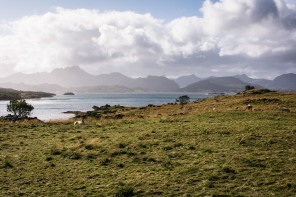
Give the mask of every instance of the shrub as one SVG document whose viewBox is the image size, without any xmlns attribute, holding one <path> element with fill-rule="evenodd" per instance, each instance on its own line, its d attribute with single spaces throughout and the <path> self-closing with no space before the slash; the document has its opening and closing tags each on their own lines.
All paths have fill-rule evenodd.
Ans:
<svg viewBox="0 0 296 197">
<path fill-rule="evenodd" d="M 127 145 L 123 143 L 119 143 L 118 147 L 121 148 L 125 148 L 126 146 Z"/>
<path fill-rule="evenodd" d="M 83 155 L 79 152 L 75 151 L 73 152 L 69 152 L 65 155 L 63 155 L 69 159 L 76 160 L 77 160 L 81 158 L 82 156 Z"/>
<path fill-rule="evenodd" d="M 208 179 L 210 181 L 215 181 L 219 180 L 219 177 L 215 175 L 211 175 Z"/>
<path fill-rule="evenodd" d="M 177 100 L 176 98 L 176 102 L 181 104 L 181 108 L 183 108 L 184 105 L 190 102 L 190 97 L 187 95 L 182 95 L 184 96 L 180 96 Z"/>
<path fill-rule="evenodd" d="M 53 158 L 49 156 L 50 157 L 46 157 L 46 159 L 44 160 L 49 161 L 53 160 Z"/>
<path fill-rule="evenodd" d="M 227 173 L 237 174 L 236 173 L 236 171 L 230 167 L 227 166 L 222 168 L 222 172 Z"/>
<path fill-rule="evenodd" d="M 115 195 L 115 197 L 130 197 L 135 195 L 134 190 L 134 188 L 130 186 L 124 186 L 120 188 L 119 188 Z"/>
<path fill-rule="evenodd" d="M 6 160 L 5 162 L 4 160 L 3 168 L 13 168 L 13 166 L 10 161 Z"/>
<path fill-rule="evenodd" d="M 34 107 L 26 102 L 26 100 L 22 99 L 18 100 L 15 99 L 11 100 L 7 106 L 7 110 L 8 112 L 12 112 L 14 116 L 16 116 L 20 118 L 22 118 L 26 117 L 30 115 L 32 110 L 34 109 Z"/>
<path fill-rule="evenodd" d="M 60 155 L 62 153 L 63 149 L 63 147 L 59 144 L 55 144 L 51 147 L 50 152 L 50 154 L 53 155 Z"/>
<path fill-rule="evenodd" d="M 93 150 L 95 148 L 93 144 L 89 144 L 85 146 L 85 149 L 89 150 Z"/>
<path fill-rule="evenodd" d="M 95 111 L 100 109 L 101 108 L 95 105 L 91 108 L 94 110 L 95 110 Z"/>
<path fill-rule="evenodd" d="M 117 165 L 119 168 L 123 168 L 124 166 L 125 165 L 121 163 Z"/>
<path fill-rule="evenodd" d="M 107 158 L 105 158 L 102 162 L 101 160 L 101 165 L 106 166 L 111 162 L 111 159 Z"/>
<path fill-rule="evenodd" d="M 256 88 L 254 86 L 246 85 L 245 88 L 245 90 L 252 90 Z"/>
<path fill-rule="evenodd" d="M 189 150 L 194 150 L 197 149 L 193 146 L 189 146 Z"/>
</svg>

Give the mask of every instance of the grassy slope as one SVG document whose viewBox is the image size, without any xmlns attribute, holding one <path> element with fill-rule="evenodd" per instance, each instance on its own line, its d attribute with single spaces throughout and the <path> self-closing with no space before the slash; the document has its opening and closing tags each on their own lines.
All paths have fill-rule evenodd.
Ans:
<svg viewBox="0 0 296 197">
<path fill-rule="evenodd" d="M 16 124 L 0 122 L 0 196 L 72 196 L 113 196 L 129 187 L 138 196 L 217 196 L 221 195 L 238 196 L 296 196 L 296 154 L 295 150 L 296 136 L 296 94 L 269 93 L 261 95 L 240 96 L 211 98 L 186 105 L 182 110 L 179 105 L 166 105 L 159 107 L 149 107 L 145 109 L 138 109 L 126 108 L 123 112 L 126 116 L 120 120 L 107 119 L 95 120 L 87 120 L 85 125 L 72 126 L 74 121 L 43 123 L 25 122 Z M 276 98 L 281 100 L 268 103 L 258 102 L 252 105 L 256 110 L 250 111 L 245 110 L 244 99 Z M 280 107 L 290 107 L 291 113 L 281 112 Z"/>
</svg>

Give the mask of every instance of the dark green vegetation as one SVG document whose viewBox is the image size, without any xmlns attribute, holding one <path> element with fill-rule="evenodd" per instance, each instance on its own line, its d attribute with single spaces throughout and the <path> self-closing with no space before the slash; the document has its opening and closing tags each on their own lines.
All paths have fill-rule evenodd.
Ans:
<svg viewBox="0 0 296 197">
<path fill-rule="evenodd" d="M 21 98 L 26 99 L 38 98 L 47 97 L 51 97 L 55 96 L 55 94 L 43 92 L 24 91 L 12 90 L 14 89 L 12 89 L 0 88 L 0 100 L 4 100 L 21 99 Z"/>
<path fill-rule="evenodd" d="M 246 92 L 248 90 L 252 90 L 256 88 L 254 86 L 246 85 L 245 88 Z"/>
<path fill-rule="evenodd" d="M 244 94 L 228 97 L 224 96 L 206 99 L 186 104 L 182 110 L 179 105 L 168 105 L 137 108 L 115 107 L 109 107 L 110 114 L 102 113 L 99 119 L 91 118 L 85 119 L 85 125 L 73 125 L 73 121 L 40 123 L 32 121 L 16 123 L 0 122 L 0 196 L 159 196 L 296 196 L 296 145 L 296 94 L 289 94 L 271 92 L 260 94 Z M 252 110 L 246 110 L 245 100 L 254 101 Z M 281 111 L 282 106 L 290 109 L 291 113 Z M 113 118 L 119 114 L 125 115 L 120 119 Z"/>
<path fill-rule="evenodd" d="M 184 96 L 180 96 L 177 100 L 176 98 L 176 102 L 181 104 L 182 105 L 186 104 L 190 102 L 190 97 L 187 95 L 182 95 Z"/>
<path fill-rule="evenodd" d="M 66 92 L 62 95 L 76 95 L 72 92 Z"/>
<path fill-rule="evenodd" d="M 184 106 L 184 105 L 190 102 L 190 97 L 187 95 L 182 95 L 184 96 L 180 96 L 177 100 L 176 98 L 176 103 L 180 103 L 181 107 L 182 110 Z"/>
<path fill-rule="evenodd" d="M 30 115 L 32 110 L 34 109 L 34 107 L 26 102 L 24 99 L 17 100 L 13 99 L 14 100 L 10 100 L 9 104 L 7 106 L 7 110 L 8 112 L 12 112 L 14 116 L 16 116 L 20 118 L 24 118 Z"/>
</svg>

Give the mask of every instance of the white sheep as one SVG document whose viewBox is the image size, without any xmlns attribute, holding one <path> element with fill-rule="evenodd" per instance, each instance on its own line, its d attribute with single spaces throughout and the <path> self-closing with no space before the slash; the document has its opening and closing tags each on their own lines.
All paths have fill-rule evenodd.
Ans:
<svg viewBox="0 0 296 197">
<path fill-rule="evenodd" d="M 83 120 L 74 122 L 74 125 L 77 125 L 84 124 L 84 120 L 82 119 Z"/>
<path fill-rule="evenodd" d="M 248 104 L 246 108 L 248 110 L 252 110 L 252 105 Z"/>
</svg>

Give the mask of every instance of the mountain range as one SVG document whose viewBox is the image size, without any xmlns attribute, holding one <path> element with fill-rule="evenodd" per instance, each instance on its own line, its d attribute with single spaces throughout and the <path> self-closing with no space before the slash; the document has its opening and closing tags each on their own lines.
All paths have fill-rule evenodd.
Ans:
<svg viewBox="0 0 296 197">
<path fill-rule="evenodd" d="M 224 77 L 218 77 L 200 78 L 193 75 L 186 76 L 182 76 L 176 79 L 175 80 L 183 90 L 188 91 L 192 91 L 196 92 L 199 91 L 203 92 L 204 91 L 208 92 L 215 91 L 234 91 L 232 92 L 241 91 L 244 89 L 246 85 L 253 85 L 256 89 L 261 87 L 270 89 L 280 91 L 296 92 L 296 74 L 292 73 L 284 74 L 279 76 L 272 80 L 264 79 L 256 79 L 248 77 L 246 74 L 232 76 Z"/>
<path fill-rule="evenodd" d="M 179 88 L 183 88 L 193 83 L 198 82 L 202 80 L 203 80 L 203 79 L 196 76 L 197 75 L 192 74 L 192 75 L 177 77 L 179 78 L 175 79 L 176 83 L 181 87 Z"/>
<path fill-rule="evenodd" d="M 247 84 L 248 83 L 244 82 L 237 78 L 233 77 L 214 77 L 216 78 L 211 78 L 204 80 L 199 81 L 189 85 L 183 88 L 184 91 L 189 92 L 239 92 L 245 89 L 245 87 Z M 261 86 L 257 85 L 255 85 L 255 88 L 262 88 Z"/>
<path fill-rule="evenodd" d="M 110 89 L 112 89 L 116 92 L 132 92 L 136 91 L 141 92 L 176 92 L 180 91 L 179 85 L 174 81 L 162 76 L 149 76 L 145 78 L 136 78 L 136 79 L 128 77 L 120 73 L 114 73 L 98 75 L 93 75 L 86 72 L 77 66 L 75 66 L 62 69 L 56 69 L 49 73 L 44 72 L 40 73 L 27 74 L 19 73 L 14 74 L 5 78 L 0 78 L 0 87 L 31 90 L 38 90 L 56 92 L 60 92 L 65 91 L 74 90 L 78 92 L 86 92 L 87 89 L 91 92 L 110 92 Z"/>
<path fill-rule="evenodd" d="M 240 75 L 224 77 L 220 77 L 200 78 L 195 75 L 182 76 L 176 79 L 170 79 L 164 76 L 148 76 L 144 78 L 132 78 L 116 72 L 108 74 L 96 75 L 89 74 L 78 66 L 56 69 L 49 73 L 44 72 L 31 74 L 17 73 L 4 78 L 0 78 L 0 87 L 9 88 L 26 91 L 34 91 L 59 92 L 73 91 L 79 93 L 124 92 L 238 92 L 244 90 L 246 85 L 253 85 L 256 87 L 263 87 L 275 90 L 286 91 L 296 91 L 296 74 L 291 73 L 282 75 L 277 77 L 273 80 L 261 79 L 255 79 L 251 78 L 246 75 Z"/>
</svg>

